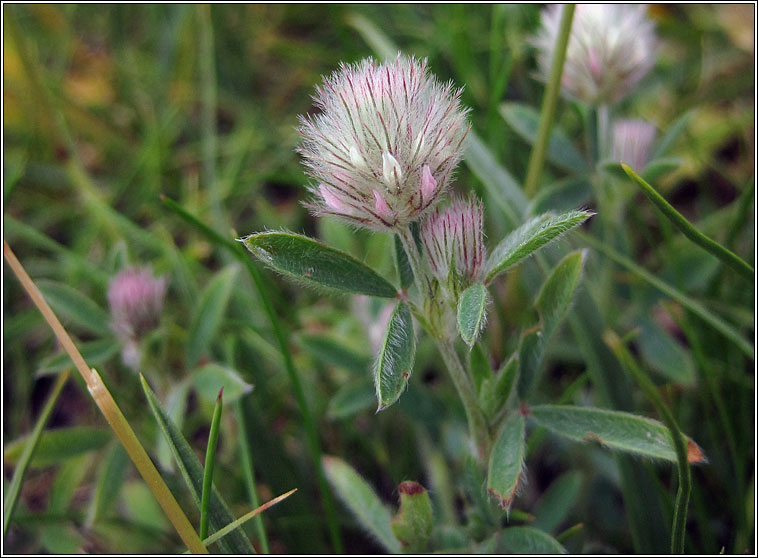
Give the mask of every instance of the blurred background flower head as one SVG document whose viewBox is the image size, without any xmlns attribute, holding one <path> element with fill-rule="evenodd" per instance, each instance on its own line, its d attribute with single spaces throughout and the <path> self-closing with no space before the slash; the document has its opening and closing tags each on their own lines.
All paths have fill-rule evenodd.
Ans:
<svg viewBox="0 0 758 558">
<path fill-rule="evenodd" d="M 576 6 L 563 70 L 562 87 L 564 95 L 595 105 L 616 103 L 628 94 L 647 73 L 654 64 L 657 42 L 653 23 L 646 15 L 647 5 L 590 4 L 581 4 Z M 541 13 L 541 28 L 531 42 L 538 48 L 538 66 L 540 78 L 546 81 L 549 75 L 563 7 L 559 5 L 550 5 Z"/>
</svg>

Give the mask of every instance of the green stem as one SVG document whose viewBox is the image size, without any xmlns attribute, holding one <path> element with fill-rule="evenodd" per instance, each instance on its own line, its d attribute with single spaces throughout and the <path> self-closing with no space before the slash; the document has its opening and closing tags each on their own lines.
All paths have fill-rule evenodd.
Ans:
<svg viewBox="0 0 758 558">
<path fill-rule="evenodd" d="M 537 137 L 535 144 L 530 157 L 524 190 L 527 197 L 532 198 L 537 192 L 540 178 L 550 137 L 550 130 L 554 116 L 560 91 L 560 83 L 568 44 L 575 5 L 568 4 L 563 7 L 561 19 L 548 81 L 542 105 Z"/>
<path fill-rule="evenodd" d="M 37 447 L 45 426 L 66 383 L 70 376 L 70 370 L 67 369 L 60 373 L 47 399 L 44 407 L 25 446 L 14 471 L 13 476 L 7 490 L 4 502 L 3 531 L 3 536 L 5 536 L 9 527 L 22 485 L 26 470 Z"/>
<path fill-rule="evenodd" d="M 481 462 L 486 460 L 489 454 L 490 442 L 489 434 L 484 416 L 480 408 L 469 378 L 459 358 L 452 341 L 437 338 L 437 346 L 443 358 L 464 407 L 472 439 L 476 445 L 477 454 Z"/>
<path fill-rule="evenodd" d="M 397 233 L 400 239 L 409 261 L 414 277 L 414 281 L 420 297 L 424 297 L 425 291 L 422 286 L 422 277 L 426 279 L 426 275 L 422 273 L 422 269 L 421 257 L 410 227 L 410 226 L 398 229 Z"/>
<path fill-rule="evenodd" d="M 336 554 L 342 553 L 342 544 L 339 526 L 337 522 L 335 509 L 329 486 L 325 477 L 321 460 L 321 449 L 317 430 L 308 406 L 300 379 L 293 362 L 288 346 L 288 341 L 273 305 L 262 277 L 249 255 L 241 243 L 236 243 L 224 237 L 200 221 L 168 197 L 161 196 L 163 203 L 179 216 L 204 234 L 212 241 L 230 250 L 246 268 L 252 279 L 262 305 L 268 318 L 294 392 L 295 398 L 302 417 L 311 457 L 319 483 L 320 492 L 333 549 Z"/>
<path fill-rule="evenodd" d="M 672 529 L 671 554 L 683 554 L 686 535 L 686 522 L 690 496 L 692 489 L 692 482 L 688 459 L 687 444 L 671 412 L 664 402 L 653 383 L 645 373 L 640 369 L 632 356 L 616 334 L 612 331 L 607 331 L 603 336 L 606 343 L 612 350 L 627 371 L 633 376 L 640 387 L 655 407 L 660 417 L 670 430 L 677 457 L 678 471 L 678 485 L 674 511 L 674 517 Z"/>
<path fill-rule="evenodd" d="M 754 275 L 754 268 L 731 251 L 713 240 L 699 231 L 682 215 L 661 196 L 657 191 L 626 164 L 621 163 L 622 168 L 638 186 L 649 200 L 689 239 L 731 267 L 748 280 L 753 281 Z"/>
<path fill-rule="evenodd" d="M 199 535 L 201 539 L 206 539 L 208 535 L 210 498 L 212 490 L 213 474 L 215 459 L 220 427 L 220 422 L 223 404 L 222 398 L 223 390 L 223 386 L 219 393 L 214 409 L 206 451 L 200 509 L 201 513 L 200 531 Z"/>
<path fill-rule="evenodd" d="M 255 476 L 254 464 L 250 447 L 247 424 L 244 415 L 241 398 L 235 404 L 235 410 L 239 431 L 239 448 L 246 485 L 251 504 L 253 508 L 258 508 L 260 504 L 258 499 Z M 254 520 L 254 524 L 258 539 L 260 543 L 263 554 L 270 554 L 268 539 L 263 524 L 262 517 L 258 514 Z"/>
</svg>

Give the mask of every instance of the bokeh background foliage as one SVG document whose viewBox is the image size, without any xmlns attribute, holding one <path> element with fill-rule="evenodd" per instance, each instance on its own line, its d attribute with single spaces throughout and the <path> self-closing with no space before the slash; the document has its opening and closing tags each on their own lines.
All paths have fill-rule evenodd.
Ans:
<svg viewBox="0 0 758 558">
<path fill-rule="evenodd" d="M 107 280 L 127 263 L 147 265 L 171 280 L 160 328 L 147 339 L 143 371 L 161 400 L 183 419 L 183 432 L 199 453 L 205 448 L 215 392 L 204 364 L 221 365 L 237 384 L 241 413 L 223 415 L 215 482 L 237 517 L 250 508 L 249 481 L 240 466 L 239 439 L 244 431 L 251 445 L 260 502 L 298 486 L 299 493 L 265 513 L 264 526 L 273 552 L 316 553 L 332 550 L 300 415 L 271 332 L 251 282 L 230 256 L 165 208 L 158 195 L 165 194 L 227 238 L 280 226 L 318 237 L 394 277 L 390 238 L 350 230 L 328 219 L 314 221 L 303 207 L 305 177 L 296 155 L 296 116 L 312 110 L 310 95 L 321 75 L 381 50 L 387 38 L 407 53 L 427 58 L 434 74 L 463 86 L 474 129 L 500 163 L 522 180 L 531 146 L 502 119 L 501 102 L 514 100 L 538 109 L 544 86 L 534 79 L 535 57 L 526 40 L 539 22 L 539 6 L 498 5 L 248 6 L 4 5 L 4 234 L 34 279 L 69 286 L 107 312 Z M 370 375 L 372 324 L 382 309 L 364 300 L 326 297 L 297 287 L 266 271 L 269 294 L 291 337 L 290 347 L 325 453 L 346 459 L 367 479 L 386 502 L 396 504 L 398 483 L 412 478 L 430 488 L 438 519 L 453 524 L 465 508 L 471 537 L 478 522 L 505 521 L 505 515 L 455 486 L 478 483 L 463 467 L 465 418 L 432 347 L 422 336 L 411 386 L 396 406 L 376 416 Z M 703 231 L 751 262 L 754 246 L 754 6 L 651 6 L 661 44 L 656 67 L 618 112 L 654 122 L 662 132 L 682 126 L 671 151 L 680 163 L 654 183 L 661 193 Z M 694 468 L 687 550 L 701 553 L 753 551 L 754 381 L 752 361 L 706 325 L 619 266 L 595 323 L 598 339 L 605 328 L 634 333 L 633 346 L 685 432 L 700 443 L 710 463 Z M 59 437 L 48 436 L 27 474 L 14 523 L 3 541 L 10 552 L 156 552 L 181 550 L 181 545 L 77 379 L 68 383 L 48 425 Z M 633 462 L 644 491 L 636 500 L 620 479 L 627 464 L 600 447 L 569 445 L 550 435 L 532 436 L 527 456 L 529 481 L 515 501 L 511 524 L 532 523 L 554 535 L 580 522 L 584 526 L 563 542 L 572 551 L 658 552 L 667 550 L 676 469 L 643 460 Z M 624 215 L 629 254 L 636 262 L 736 325 L 747 338 L 753 336 L 753 287 L 681 237 L 640 194 L 632 191 Z M 53 336 L 6 267 L 4 271 L 4 460 L 8 474 L 15 463 L 11 443 L 30 431 L 61 364 Z M 198 516 L 148 410 L 137 377 L 121 363 L 115 342 L 94 316 L 70 306 L 62 318 L 100 372 L 192 520 Z M 569 327 L 554 338 L 539 390 L 544 401 L 603 405 Z M 499 283 L 485 342 L 499 364 L 515 349 L 515 331 L 535 319 L 524 282 L 535 276 L 527 269 L 516 281 Z M 200 347 L 193 343 L 193 321 L 211 284 L 221 304 L 216 326 Z M 347 552 L 381 551 L 341 506 L 338 515 Z M 560 102 L 556 120 L 583 153 L 582 117 L 571 102 Z M 455 188 L 489 198 L 478 179 L 462 164 Z M 493 240 L 510 230 L 494 203 L 485 208 Z M 632 411 L 655 416 L 642 394 L 624 377 Z M 573 187 L 571 203 L 593 206 L 591 191 Z M 561 179 L 560 167 L 548 166 L 543 183 Z M 592 295 L 594 252 L 584 271 Z"/>
</svg>

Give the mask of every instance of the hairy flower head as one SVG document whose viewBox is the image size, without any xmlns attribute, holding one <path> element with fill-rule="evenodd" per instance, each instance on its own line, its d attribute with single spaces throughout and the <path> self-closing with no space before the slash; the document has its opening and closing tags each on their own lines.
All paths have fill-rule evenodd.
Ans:
<svg viewBox="0 0 758 558">
<path fill-rule="evenodd" d="M 626 163 L 636 171 L 641 172 L 649 161 L 651 148 L 656 136 L 656 129 L 654 125 L 642 120 L 620 120 L 613 125 L 613 136 L 612 159 Z"/>
<path fill-rule="evenodd" d="M 155 327 L 159 321 L 167 286 L 166 277 L 154 278 L 150 269 L 143 269 L 131 267 L 121 271 L 111 280 L 108 290 L 108 297 L 114 329 L 120 337 L 134 339 Z"/>
<path fill-rule="evenodd" d="M 466 285 L 479 280 L 483 270 L 486 256 L 483 239 L 483 208 L 481 202 L 472 194 L 467 200 L 460 198 L 453 199 L 449 206 L 442 208 L 435 208 L 421 223 L 420 234 L 427 256 L 429 266 L 434 277 L 443 283 L 447 282 L 451 271 L 455 269 L 455 273 Z"/>
<path fill-rule="evenodd" d="M 646 18 L 646 5 L 600 4 L 578 4 L 575 9 L 562 77 L 562 89 L 567 96 L 585 101 L 591 104 L 615 103 L 625 96 L 644 76 L 654 64 L 656 43 L 653 22 Z M 549 5 L 542 13 L 540 30 L 531 42 L 539 49 L 538 60 L 540 77 L 546 80 L 549 75 L 562 12 L 562 5 Z"/>
<path fill-rule="evenodd" d="M 378 230 L 385 230 L 406 226 L 420 217 L 435 203 L 449 182 L 462 154 L 462 145 L 469 128 L 465 110 L 459 104 L 460 91 L 450 83 L 442 84 L 427 72 L 426 62 L 399 55 L 395 61 L 378 64 L 370 58 L 354 65 L 343 65 L 317 88 L 314 100 L 322 112 L 313 117 L 301 117 L 300 131 L 304 139 L 299 150 L 310 175 L 316 182 L 309 188 L 315 197 L 308 206 L 315 215 L 334 215 L 356 225 Z"/>
</svg>

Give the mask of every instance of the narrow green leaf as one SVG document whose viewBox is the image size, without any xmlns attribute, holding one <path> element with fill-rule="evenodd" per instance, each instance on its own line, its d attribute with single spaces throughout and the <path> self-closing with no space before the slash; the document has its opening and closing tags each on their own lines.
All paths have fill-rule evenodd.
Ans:
<svg viewBox="0 0 758 558">
<path fill-rule="evenodd" d="M 182 427 L 186 410 L 191 378 L 184 378 L 182 381 L 174 383 L 169 389 L 164 407 L 167 415 L 180 431 Z M 171 448 L 166 437 L 160 436 L 156 441 L 156 456 L 162 470 L 172 472 L 174 471 L 174 461 Z"/>
<path fill-rule="evenodd" d="M 380 351 L 375 370 L 375 383 L 376 393 L 379 405 L 377 412 L 383 410 L 397 401 L 407 386 L 412 370 L 415 353 L 415 338 L 411 313 L 408 305 L 403 302 L 398 302 L 389 322 L 385 338 Z"/>
<path fill-rule="evenodd" d="M 668 379 L 684 386 L 692 386 L 695 381 L 695 373 L 693 361 L 689 353 L 675 341 L 671 335 L 648 318 L 641 318 L 639 322 L 641 329 L 637 341 L 641 355 L 651 368 Z"/>
<path fill-rule="evenodd" d="M 488 492 L 497 499 L 500 506 L 503 510 L 508 510 L 520 485 L 524 467 L 525 445 L 525 421 L 523 415 L 516 414 L 507 418 L 500 430 L 491 452 L 489 459 L 487 483 Z"/>
<path fill-rule="evenodd" d="M 367 532 L 371 534 L 388 552 L 397 554 L 401 552 L 401 545 L 395 537 L 392 530 L 390 513 L 371 487 L 350 465 L 338 458 L 325 455 L 322 460 L 326 476 L 338 496 L 357 519 Z"/>
<path fill-rule="evenodd" d="M 20 455 L 10 483 L 4 492 L 3 511 L 3 537 L 7 533 L 21 489 L 26 470 L 39 446 L 44 428 L 70 375 L 69 371 L 64 371 L 57 379 L 48 397 L 32 432 L 24 442 L 19 451 Z"/>
<path fill-rule="evenodd" d="M 401 241 L 400 236 L 396 235 L 394 237 L 394 245 L 395 263 L 400 283 L 401 289 L 407 289 L 413 284 L 414 280 L 413 271 L 409 260 Z"/>
<path fill-rule="evenodd" d="M 754 268 L 734 253 L 697 230 L 689 221 L 663 198 L 656 190 L 629 167 L 622 163 L 622 168 L 638 186 L 649 200 L 689 239 L 731 267 L 745 278 L 752 282 L 754 278 Z"/>
<path fill-rule="evenodd" d="M 40 468 L 49 466 L 79 455 L 102 448 L 112 437 L 110 430 L 93 427 L 81 426 L 60 428 L 45 431 L 41 433 L 36 450 L 30 464 L 34 468 Z M 17 465 L 29 437 L 25 436 L 7 445 L 4 449 L 4 460 L 6 464 Z"/>
<path fill-rule="evenodd" d="M 329 402 L 327 410 L 327 416 L 332 419 L 344 419 L 369 408 L 376 402 L 376 393 L 374 381 L 367 377 L 344 385 L 333 395 Z"/>
<path fill-rule="evenodd" d="M 357 352 L 343 343 L 336 339 L 322 335 L 310 334 L 303 334 L 297 338 L 300 345 L 309 353 L 325 364 L 336 366 L 359 373 L 364 373 L 369 370 L 371 363 L 371 357 Z"/>
<path fill-rule="evenodd" d="M 97 335 L 102 335 L 111 331 L 110 324 L 110 319 L 106 311 L 101 308 L 93 301 L 75 289 L 65 284 L 49 280 L 40 280 L 35 282 L 54 311 L 65 320 L 67 319 L 71 322 Z"/>
<path fill-rule="evenodd" d="M 91 461 L 91 455 L 84 454 L 65 461 L 59 467 L 56 475 L 48 494 L 48 512 L 52 514 L 64 514 L 69 507 L 74 497 L 76 492 L 81 485 L 85 477 L 88 472 Z"/>
<path fill-rule="evenodd" d="M 579 495 L 582 482 L 581 471 L 570 471 L 560 477 L 551 484 L 539 500 L 534 510 L 535 520 L 531 525 L 548 533 L 554 532 L 564 521 L 571 511 Z"/>
<path fill-rule="evenodd" d="M 218 394 L 213 414 L 206 451 L 205 460 L 203 471 L 203 478 L 200 511 L 201 515 L 199 534 L 201 539 L 206 539 L 208 535 L 210 500 L 213 483 L 213 474 L 215 463 L 215 458 L 219 434 L 223 403 L 223 394 L 224 388 L 221 387 Z"/>
<path fill-rule="evenodd" d="M 587 171 L 587 164 L 581 155 L 576 149 L 563 130 L 553 125 L 546 153 L 547 160 L 565 170 L 576 173 Z M 539 113 L 530 106 L 519 103 L 502 103 L 499 108 L 500 113 L 511 128 L 520 136 L 532 146 L 536 142 L 539 123 Z"/>
<path fill-rule="evenodd" d="M 121 444 L 113 443 L 98 469 L 95 491 L 91 501 L 86 524 L 90 527 L 99 520 L 107 516 L 120 496 L 126 473 L 130 461 L 128 455 Z"/>
<path fill-rule="evenodd" d="M 622 255 L 610 247 L 588 235 L 581 235 L 582 240 L 632 272 L 665 295 L 677 301 L 684 307 L 700 318 L 732 342 L 745 354 L 750 358 L 754 360 L 754 348 L 750 342 L 741 336 L 735 328 L 694 299 L 661 280 L 641 266 Z"/>
<path fill-rule="evenodd" d="M 194 368 L 200 358 L 206 351 L 214 339 L 222 321 L 232 290 L 237 271 L 237 267 L 227 267 L 213 277 L 202 293 L 192 318 L 186 349 L 186 363 L 188 368 Z"/>
<path fill-rule="evenodd" d="M 253 390 L 253 386 L 242 379 L 239 372 L 231 368 L 214 363 L 210 363 L 192 372 L 192 384 L 200 397 L 208 403 L 215 403 L 220 388 L 224 388 L 224 398 L 228 403 L 232 403 Z"/>
<path fill-rule="evenodd" d="M 174 424 L 163 409 L 158 399 L 145 380 L 144 376 L 140 376 L 141 382 L 151 410 L 158 424 L 161 431 L 168 441 L 180 470 L 196 504 L 200 506 L 203 481 L 203 468 L 194 452 L 179 430 Z M 210 496 L 209 509 L 209 520 L 211 531 L 217 531 L 235 520 L 227 505 L 214 487 Z M 237 529 L 217 542 L 224 553 L 253 554 L 254 550 L 247 537 L 242 529 Z"/>
<path fill-rule="evenodd" d="M 525 223 L 502 240 L 494 250 L 489 259 L 489 269 L 486 280 L 487 284 L 499 274 L 516 265 L 542 247 L 580 224 L 593 215 L 591 211 L 572 211 L 559 215 L 543 215 L 535 218 Z"/>
<path fill-rule="evenodd" d="M 306 285 L 325 288 L 330 290 L 390 298 L 394 298 L 397 294 L 396 290 L 389 282 L 363 263 L 346 253 L 327 246 L 307 237 L 289 232 L 266 232 L 249 235 L 241 240 L 254 256 L 276 271 Z"/>
<path fill-rule="evenodd" d="M 356 29 L 371 49 L 381 58 L 388 61 L 394 60 L 398 53 L 398 49 L 386 35 L 372 21 L 360 14 L 355 12 L 350 12 L 346 17 L 347 23 Z"/>
<path fill-rule="evenodd" d="M 515 354 L 503 364 L 498 372 L 497 379 L 495 385 L 496 402 L 497 402 L 495 412 L 505 405 L 510 396 L 519 371 L 519 366 L 518 355 Z"/>
<path fill-rule="evenodd" d="M 546 405 L 531 407 L 531 416 L 535 422 L 558 434 L 577 441 L 596 441 L 610 448 L 673 462 L 678 461 L 669 429 L 658 421 L 624 412 L 585 407 Z M 688 458 L 691 463 L 701 462 L 705 460 L 703 453 L 694 441 L 688 438 Z"/>
<path fill-rule="evenodd" d="M 486 320 L 486 307 L 488 299 L 488 292 L 486 287 L 481 284 L 473 284 L 461 294 L 458 305 L 457 314 L 458 329 L 463 340 L 472 348 L 485 324 Z"/>
<path fill-rule="evenodd" d="M 543 332 L 548 337 L 552 334 L 566 315 L 572 300 L 574 292 L 580 279 L 587 251 L 576 251 L 567 255 L 559 262 L 543 285 L 536 301 L 536 306 L 539 313 Z"/>
<path fill-rule="evenodd" d="M 510 552 L 516 554 L 567 554 L 566 549 L 552 537 L 541 530 L 530 527 L 524 527 L 523 526 L 505 528 L 501 533 L 501 543 L 505 545 Z"/>
<path fill-rule="evenodd" d="M 80 343 L 77 345 L 83 358 L 90 366 L 95 367 L 101 364 L 117 354 L 120 348 L 118 341 L 114 338 L 106 338 L 93 341 Z M 63 352 L 43 359 L 40 364 L 36 375 L 41 376 L 56 374 L 67 368 L 73 368 L 74 365 L 67 353 Z"/>
</svg>

